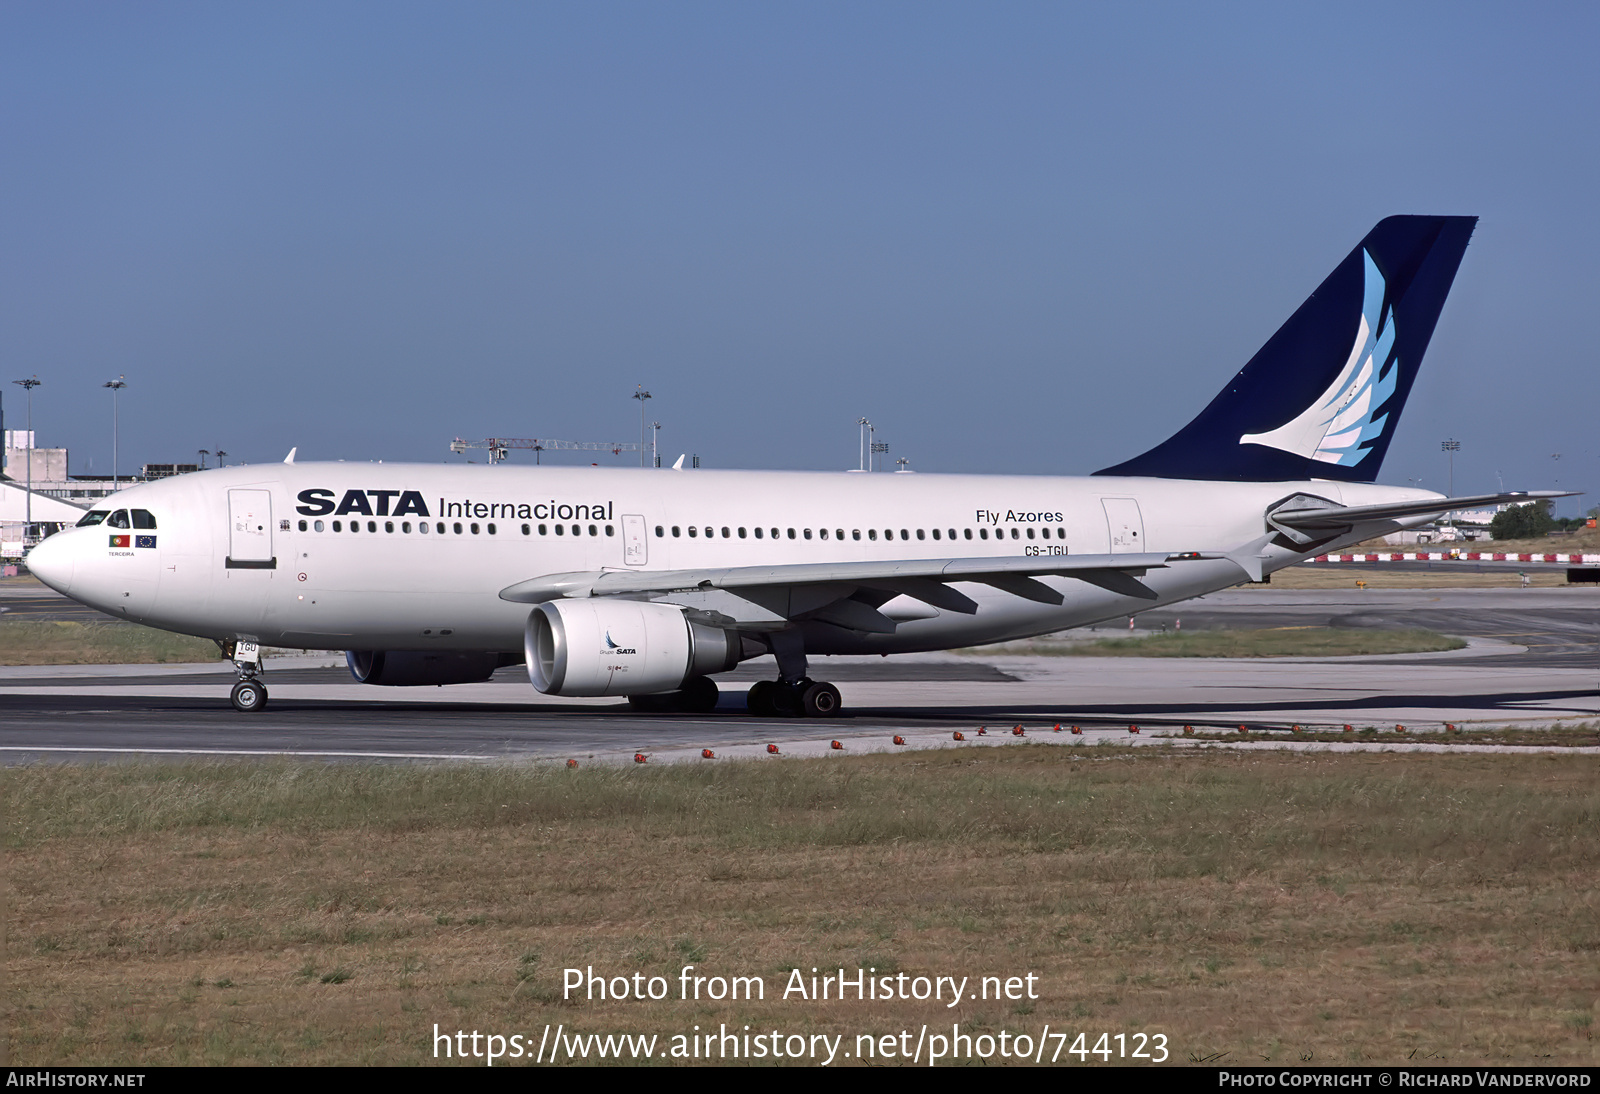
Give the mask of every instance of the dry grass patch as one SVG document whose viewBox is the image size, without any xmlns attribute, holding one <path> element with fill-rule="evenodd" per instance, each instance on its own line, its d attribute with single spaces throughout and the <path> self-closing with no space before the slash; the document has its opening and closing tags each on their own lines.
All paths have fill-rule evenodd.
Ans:
<svg viewBox="0 0 1600 1094">
<path fill-rule="evenodd" d="M 855 1036 L 960 1021 L 966 1031 L 1165 1032 L 1177 1062 L 1222 1053 L 1228 1062 L 1589 1061 L 1600 960 L 1600 902 L 1594 883 L 1600 796 L 1594 765 L 1541 757 L 1207 754 L 1019 747 L 981 754 L 945 753 L 618 770 L 260 764 L 48 766 L 4 770 L 12 910 L 9 959 L 12 1063 L 427 1063 L 432 1027 L 537 1035 L 547 1021 L 582 1031 L 672 1034 L 721 1025 Z M 1038 974 L 1037 1002 L 807 1003 L 775 999 L 793 966 L 970 976 Z M 764 976 L 766 1002 L 562 1002 L 563 968 L 675 978 L 686 963 L 707 974 Z"/>
<path fill-rule="evenodd" d="M 215 642 L 129 623 L 84 623 L 69 621 L 13 621 L 0 622 L 0 665 L 119 664 L 139 664 L 219 661 L 221 655 Z"/>
<path fill-rule="evenodd" d="M 1078 656 L 1197 657 L 1249 658 L 1295 656 L 1339 656 L 1431 652 L 1463 648 L 1468 644 L 1461 639 L 1421 629 L 1387 630 L 1321 627 L 1280 627 L 1259 629 L 1177 631 L 1129 638 L 1110 638 L 1055 647 L 1041 646 L 1036 652 Z"/>
</svg>

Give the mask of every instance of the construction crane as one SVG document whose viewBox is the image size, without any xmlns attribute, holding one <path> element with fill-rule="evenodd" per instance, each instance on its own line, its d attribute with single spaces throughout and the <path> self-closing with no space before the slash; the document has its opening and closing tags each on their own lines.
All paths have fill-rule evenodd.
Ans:
<svg viewBox="0 0 1600 1094">
<path fill-rule="evenodd" d="M 556 450 L 607 451 L 617 456 L 626 451 L 642 451 L 644 446 L 636 442 L 585 442 L 551 439 L 523 438 L 488 438 L 480 440 L 468 440 L 457 438 L 450 443 L 451 453 L 459 454 L 469 449 L 488 449 L 490 464 L 496 464 L 506 459 L 508 452 L 513 449 L 535 451 L 537 463 L 544 450 Z"/>
</svg>

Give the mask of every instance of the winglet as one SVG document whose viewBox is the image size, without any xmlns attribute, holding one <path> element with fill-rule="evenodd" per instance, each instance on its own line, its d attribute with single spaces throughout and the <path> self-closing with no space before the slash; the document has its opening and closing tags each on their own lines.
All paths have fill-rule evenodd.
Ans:
<svg viewBox="0 0 1600 1094">
<path fill-rule="evenodd" d="M 683 470 L 683 464 L 687 454 L 681 454 L 672 466 L 672 469 L 680 471 Z"/>
<path fill-rule="evenodd" d="M 297 451 L 297 445 L 296 447 L 292 447 L 283 461 L 286 464 L 294 464 Z"/>
</svg>

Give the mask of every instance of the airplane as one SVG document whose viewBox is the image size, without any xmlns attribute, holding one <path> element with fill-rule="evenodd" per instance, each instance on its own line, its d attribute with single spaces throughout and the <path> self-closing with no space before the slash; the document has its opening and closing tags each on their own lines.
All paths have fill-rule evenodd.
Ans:
<svg viewBox="0 0 1600 1094">
<path fill-rule="evenodd" d="M 812 657 L 932 651 L 1002 642 L 1093 624 L 1254 581 L 1314 556 L 1471 506 L 1565 496 L 1548 490 L 1447 498 L 1426 490 L 1378 485 L 1375 480 L 1477 219 L 1463 216 L 1393 216 L 1380 221 L 1192 422 L 1147 452 L 1085 477 L 325 463 L 246 465 L 193 473 L 125 489 L 31 551 L 26 564 L 48 587 L 117 618 L 216 640 L 239 674 L 230 701 L 242 713 L 265 709 L 261 646 L 345 650 L 354 679 L 378 687 L 484 682 L 500 667 L 523 663 L 536 690 L 552 696 L 626 696 L 637 710 L 706 712 L 718 705 L 717 675 L 752 657 L 774 655 L 777 675 L 748 689 L 747 709 L 760 716 L 832 716 L 843 709 L 838 687 L 809 675 Z"/>
</svg>

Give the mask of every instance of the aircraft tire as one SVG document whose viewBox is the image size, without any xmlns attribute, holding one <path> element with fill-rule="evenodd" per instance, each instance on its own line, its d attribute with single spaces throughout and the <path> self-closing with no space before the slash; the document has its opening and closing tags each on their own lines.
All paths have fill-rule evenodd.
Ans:
<svg viewBox="0 0 1600 1094">
<path fill-rule="evenodd" d="M 798 684 L 790 684 L 779 681 L 772 683 L 769 700 L 773 714 L 783 717 L 793 717 L 803 714 L 802 696 L 805 688 L 810 685 L 808 680 Z"/>
<path fill-rule="evenodd" d="M 769 717 L 777 713 L 772 702 L 772 692 L 776 685 L 773 681 L 759 681 L 749 689 L 747 696 L 747 709 L 751 714 L 761 717 Z"/>
<path fill-rule="evenodd" d="M 687 680 L 677 694 L 679 698 L 679 709 L 691 713 L 708 713 L 715 710 L 720 696 L 717 684 L 710 677 L 698 676 Z"/>
<path fill-rule="evenodd" d="M 838 714 L 842 705 L 842 698 L 837 688 L 829 682 L 815 682 L 806 687 L 801 697 L 803 712 L 807 717 L 831 717 Z"/>
<path fill-rule="evenodd" d="M 244 713 L 255 713 L 265 708 L 268 700 L 268 690 L 260 683 L 251 679 L 236 683 L 230 695 L 230 702 L 237 711 Z"/>
</svg>

